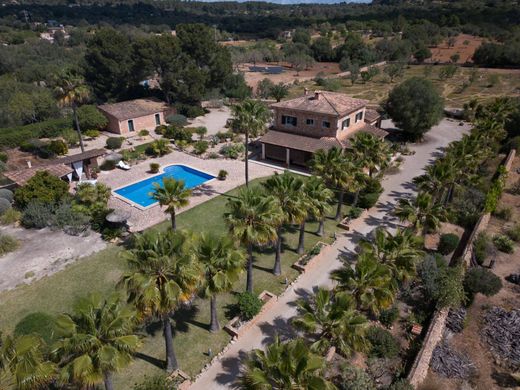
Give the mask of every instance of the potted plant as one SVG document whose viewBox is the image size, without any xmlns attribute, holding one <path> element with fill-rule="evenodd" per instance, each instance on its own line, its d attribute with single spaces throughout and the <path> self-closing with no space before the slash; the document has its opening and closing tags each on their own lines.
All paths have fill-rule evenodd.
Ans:
<svg viewBox="0 0 520 390">
<path fill-rule="evenodd" d="M 149 164 L 150 168 L 150 173 L 157 173 L 159 172 L 160 164 L 158 163 L 153 162 Z"/>
<path fill-rule="evenodd" d="M 220 170 L 218 174 L 218 179 L 223 181 L 224 180 L 227 178 L 228 172 L 225 170 Z"/>
</svg>

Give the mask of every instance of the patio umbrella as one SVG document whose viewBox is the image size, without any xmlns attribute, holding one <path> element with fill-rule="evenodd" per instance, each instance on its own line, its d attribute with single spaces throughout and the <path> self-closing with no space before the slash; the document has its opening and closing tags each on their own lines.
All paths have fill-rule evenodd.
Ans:
<svg viewBox="0 0 520 390">
<path fill-rule="evenodd" d="M 121 154 L 117 153 L 109 153 L 105 158 L 105 160 L 109 160 L 113 161 L 117 163 L 117 162 L 121 161 L 123 156 Z"/>
<path fill-rule="evenodd" d="M 109 222 L 114 223 L 125 223 L 130 217 L 130 213 L 126 211 L 122 210 L 114 210 L 106 216 L 106 220 Z"/>
</svg>

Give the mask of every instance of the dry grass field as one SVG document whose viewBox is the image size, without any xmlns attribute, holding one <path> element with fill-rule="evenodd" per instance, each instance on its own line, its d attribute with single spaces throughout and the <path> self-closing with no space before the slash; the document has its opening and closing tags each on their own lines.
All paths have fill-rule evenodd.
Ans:
<svg viewBox="0 0 520 390">
<path fill-rule="evenodd" d="M 447 39 L 436 47 L 430 49 L 432 54 L 431 58 L 425 61 L 427 63 L 447 63 L 451 62 L 451 56 L 456 54 L 460 55 L 457 64 L 461 64 L 473 62 L 472 58 L 475 51 L 484 41 L 483 38 L 465 34 L 459 34 L 455 39 L 452 46 L 449 45 Z"/>
<path fill-rule="evenodd" d="M 351 96 L 369 100 L 371 104 L 381 104 L 386 98 L 390 90 L 405 79 L 415 76 L 429 78 L 441 92 L 445 99 L 447 107 L 461 107 L 466 102 L 473 98 L 483 102 L 501 96 L 520 96 L 520 70 L 490 69 L 459 67 L 454 77 L 443 81 L 439 77 L 439 72 L 442 66 L 426 65 L 410 65 L 405 70 L 403 77 L 391 83 L 387 75 L 381 73 L 369 82 L 364 83 L 359 79 L 353 86 L 349 78 L 340 78 L 332 79 L 324 86 L 318 86 L 314 80 L 309 80 L 304 82 L 294 83 L 290 90 L 290 97 L 302 95 L 305 87 L 311 90 L 328 89 L 345 93 Z M 474 81 L 470 82 L 473 72 L 477 73 L 473 75 Z"/>
</svg>

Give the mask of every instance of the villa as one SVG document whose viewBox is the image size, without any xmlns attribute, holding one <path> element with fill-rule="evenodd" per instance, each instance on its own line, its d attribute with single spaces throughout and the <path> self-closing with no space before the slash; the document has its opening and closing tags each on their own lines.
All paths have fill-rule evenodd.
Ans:
<svg viewBox="0 0 520 390">
<path fill-rule="evenodd" d="M 166 117 L 174 113 L 174 109 L 164 102 L 154 98 L 147 98 L 143 99 L 135 99 L 117 103 L 100 105 L 98 109 L 107 117 L 108 121 L 107 130 L 110 132 L 123 135 L 132 135 L 141 130 L 153 130 L 156 126 L 166 124 Z"/>
<path fill-rule="evenodd" d="M 305 166 L 317 150 L 328 150 L 335 147 L 347 150 L 350 146 L 349 140 L 356 134 L 362 132 L 370 133 L 383 139 L 388 133 L 380 128 L 381 118 L 377 111 L 367 108 L 367 100 L 358 99 L 339 93 L 324 91 L 317 91 L 310 95 L 307 90 L 303 96 L 270 105 L 274 112 L 274 118 L 272 127 L 266 134 L 259 139 L 262 149 L 261 158 L 284 162 L 288 166 L 292 164 Z"/>
</svg>

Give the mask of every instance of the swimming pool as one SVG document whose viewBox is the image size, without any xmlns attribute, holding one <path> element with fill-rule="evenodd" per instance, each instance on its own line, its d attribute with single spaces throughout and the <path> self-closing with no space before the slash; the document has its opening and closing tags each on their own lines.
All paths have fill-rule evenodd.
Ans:
<svg viewBox="0 0 520 390">
<path fill-rule="evenodd" d="M 214 176 L 184 165 L 171 165 L 163 168 L 163 173 L 140 181 L 115 190 L 114 192 L 118 195 L 144 208 L 154 205 L 157 202 L 151 198 L 149 194 L 154 190 L 153 183 L 160 183 L 162 186 L 162 179 L 166 177 L 178 180 L 183 180 L 186 188 L 193 188 L 215 178 Z"/>
</svg>

